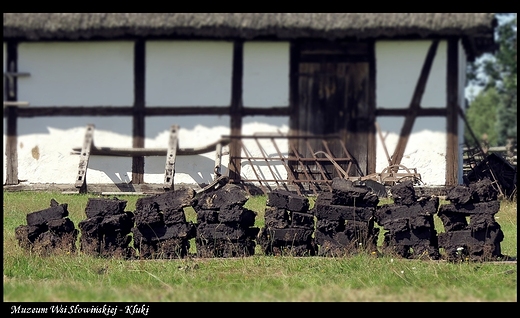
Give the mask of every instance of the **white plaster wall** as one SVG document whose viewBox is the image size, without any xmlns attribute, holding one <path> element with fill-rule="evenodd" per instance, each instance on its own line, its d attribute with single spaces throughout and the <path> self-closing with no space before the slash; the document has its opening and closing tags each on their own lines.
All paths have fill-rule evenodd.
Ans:
<svg viewBox="0 0 520 318">
<path fill-rule="evenodd" d="M 134 97 L 133 90 L 133 55 L 134 43 L 129 41 L 103 42 L 23 42 L 18 45 L 18 71 L 31 73 L 29 77 L 19 77 L 18 82 L 18 98 L 22 101 L 28 101 L 31 106 L 97 106 L 101 105 L 112 106 L 132 106 Z"/>
<path fill-rule="evenodd" d="M 290 46 L 288 42 L 245 42 L 244 47 L 243 88 L 243 103 L 245 107 L 262 107 L 285 106 L 289 106 L 289 52 Z"/>
<path fill-rule="evenodd" d="M 145 147 L 150 148 L 166 148 L 170 137 L 169 128 L 174 124 L 179 125 L 178 138 L 178 144 L 179 148 L 197 148 L 205 146 L 219 140 L 225 135 L 230 135 L 230 131 L 229 126 L 230 120 L 229 116 L 162 116 L 160 117 L 152 117 L 146 118 L 145 125 Z M 214 169 L 216 152 L 212 151 L 204 154 L 188 156 L 184 155 L 176 157 L 174 181 L 175 184 L 198 184 L 209 183 L 215 179 Z M 163 183 L 165 170 L 166 156 L 153 156 L 149 157 L 145 157 L 145 170 L 144 181 L 147 183 Z M 227 176 L 227 168 L 229 161 L 229 155 L 222 155 L 221 161 L 222 167 L 221 173 Z M 229 153 L 228 145 L 222 149 L 222 153 Z"/>
<path fill-rule="evenodd" d="M 426 56 L 432 41 L 376 41 L 376 102 L 378 108 L 408 108 Z M 402 159 L 401 164 L 409 168 L 416 168 L 425 185 L 444 185 L 446 168 L 446 117 L 424 117 L 416 119 Z M 447 101 L 446 85 L 447 51 L 447 41 L 440 41 L 421 103 L 421 107 L 446 107 Z M 404 122 L 404 117 L 378 117 L 377 120 L 385 137 L 384 143 L 390 156 L 392 156 L 398 141 L 401 128 Z M 380 172 L 388 166 L 383 144 L 378 135 L 376 153 L 376 172 Z"/>
<path fill-rule="evenodd" d="M 231 86 L 233 47 L 233 42 L 213 41 L 146 41 L 146 105 L 151 106 L 229 106 L 231 101 Z"/>
<path fill-rule="evenodd" d="M 401 164 L 410 169 L 414 167 L 421 176 L 423 184 L 432 186 L 445 184 L 446 160 L 446 134 L 442 131 L 437 130 L 423 129 L 423 127 L 434 126 L 446 128 L 446 118 L 431 117 L 433 118 L 417 118 L 416 120 L 402 158 Z M 404 119 L 391 118 L 391 117 L 379 122 L 384 140 L 384 144 L 377 135 L 377 149 L 376 172 L 382 172 L 389 164 L 384 149 L 385 145 L 390 157 L 393 154 L 399 138 L 399 133 L 390 132 L 387 128 L 396 125 L 402 125 Z"/>
<path fill-rule="evenodd" d="M 49 117 L 44 120 L 40 118 L 18 118 L 18 178 L 24 182 L 33 183 L 43 183 L 74 184 L 78 172 L 79 156 L 71 154 L 73 148 L 82 147 L 87 124 L 94 124 L 94 142 L 96 146 L 104 147 L 108 146 L 115 147 L 132 147 L 132 119 L 128 117 Z M 130 157 L 112 157 L 92 155 L 89 161 L 87 173 L 87 183 L 127 183 L 131 181 L 132 162 Z"/>
<path fill-rule="evenodd" d="M 409 106 L 412 96 L 429 48 L 432 42 L 428 40 L 420 40 L 416 41 L 376 41 L 376 49 L 377 99 L 377 107 L 388 108 L 405 108 Z M 447 41 L 440 41 L 432 66 L 421 103 L 421 107 L 436 107 L 443 108 L 446 104 L 446 85 Z"/>
</svg>

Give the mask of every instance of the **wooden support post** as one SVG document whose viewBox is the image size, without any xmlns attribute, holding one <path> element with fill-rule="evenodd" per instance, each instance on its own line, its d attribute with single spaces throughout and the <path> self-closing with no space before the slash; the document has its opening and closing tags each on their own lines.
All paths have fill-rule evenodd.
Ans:
<svg viewBox="0 0 520 318">
<path fill-rule="evenodd" d="M 164 186 L 163 186 L 165 190 L 173 190 L 174 186 L 175 163 L 178 144 L 178 135 L 179 125 L 172 125 L 170 131 L 170 137 L 169 141 L 167 154 L 166 159 L 165 171 Z"/>
<path fill-rule="evenodd" d="M 376 75 L 375 40 L 371 40 L 369 43 L 369 48 L 368 91 L 368 125 L 367 148 L 367 168 L 366 175 L 376 173 L 376 149 L 377 147 L 375 125 L 371 125 L 370 123 L 376 123 Z"/>
<path fill-rule="evenodd" d="M 299 74 L 300 52 L 301 48 L 300 47 L 299 41 L 291 41 L 290 47 L 289 84 L 289 106 L 290 110 L 289 123 L 290 128 L 289 133 L 290 136 L 298 136 L 302 134 L 299 129 L 300 125 L 299 118 L 300 120 L 299 101 Z M 294 138 L 288 139 L 289 157 L 296 157 L 297 154 L 293 153 L 293 149 L 297 150 L 298 146 L 298 139 Z M 297 161 L 288 161 L 288 165 L 291 170 L 295 171 L 294 178 L 293 180 L 298 180 L 298 173 L 296 172 L 299 166 Z"/>
<path fill-rule="evenodd" d="M 133 137 L 132 144 L 133 148 L 144 148 L 145 144 L 145 62 L 145 41 L 141 39 L 135 42 L 134 51 L 134 90 Z M 132 184 L 144 184 L 144 174 L 145 158 L 141 156 L 136 156 L 132 158 Z"/>
<path fill-rule="evenodd" d="M 14 185 L 18 184 L 18 167 L 17 136 L 17 118 L 18 108 L 13 106 L 8 106 L 6 110 L 3 111 L 7 113 L 7 133 L 5 149 L 6 159 L 6 180 L 5 184 L 10 185 Z"/>
<path fill-rule="evenodd" d="M 7 136 L 5 140 L 6 179 L 5 184 L 8 185 L 16 185 L 19 183 L 18 176 L 17 127 L 18 111 L 18 107 L 9 106 L 4 109 L 4 116 L 7 115 L 5 123 L 6 123 Z M 17 73 L 17 43 L 9 40 L 6 44 L 6 55 L 4 58 L 4 63 L 6 63 L 8 72 L 13 73 Z M 4 100 L 7 102 L 17 102 L 17 77 L 11 77 L 12 80 L 4 81 Z"/>
<path fill-rule="evenodd" d="M 78 172 L 75 184 L 75 187 L 79 189 L 79 193 L 87 193 L 87 189 L 86 176 L 88 167 L 88 163 L 93 142 L 94 125 L 90 123 L 87 127 L 82 148 L 81 150 L 80 157 Z"/>
<path fill-rule="evenodd" d="M 243 66 L 243 41 L 239 40 L 234 42 L 232 79 L 232 91 L 230 113 L 231 138 L 230 149 L 229 176 L 231 182 L 236 183 L 240 183 L 241 173 L 241 160 L 240 158 L 242 150 L 241 145 L 241 140 L 237 136 L 241 135 L 242 123 L 242 113 L 243 109 L 242 104 L 242 88 Z"/>
<path fill-rule="evenodd" d="M 447 136 L 446 159 L 446 165 L 445 186 L 454 186 L 458 184 L 459 160 L 458 118 L 459 112 L 459 85 L 458 74 L 459 70 L 458 59 L 458 39 L 453 37 L 448 40 L 447 55 Z"/>
</svg>

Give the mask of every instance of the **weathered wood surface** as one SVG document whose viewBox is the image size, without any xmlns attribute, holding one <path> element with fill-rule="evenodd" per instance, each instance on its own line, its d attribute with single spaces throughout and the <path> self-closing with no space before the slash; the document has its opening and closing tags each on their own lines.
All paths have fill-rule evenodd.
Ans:
<svg viewBox="0 0 520 318">
<path fill-rule="evenodd" d="M 174 185 L 175 165 L 177 148 L 178 146 L 178 135 L 179 125 L 172 125 L 170 131 L 170 136 L 167 153 L 166 158 L 165 170 L 164 185 L 163 185 L 165 189 L 173 189 Z"/>
<path fill-rule="evenodd" d="M 90 155 L 120 156 L 125 157 L 152 156 L 166 156 L 167 154 L 168 148 L 129 148 L 107 147 L 100 147 L 92 146 Z M 222 147 L 228 145 L 231 141 L 228 139 L 221 139 L 209 144 L 201 147 L 191 148 L 177 148 L 177 155 L 195 155 L 207 153 L 216 150 L 219 145 Z M 73 154 L 79 154 L 82 148 L 73 148 Z"/>
<path fill-rule="evenodd" d="M 88 125 L 87 130 L 85 136 L 84 142 L 79 154 L 80 156 L 80 160 L 75 185 L 76 188 L 81 188 L 85 185 L 86 179 L 86 175 L 93 142 L 93 135 L 94 125 Z"/>
</svg>

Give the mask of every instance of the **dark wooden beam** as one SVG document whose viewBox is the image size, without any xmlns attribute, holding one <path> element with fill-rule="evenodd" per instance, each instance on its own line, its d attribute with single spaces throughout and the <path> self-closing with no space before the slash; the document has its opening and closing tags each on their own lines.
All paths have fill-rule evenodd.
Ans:
<svg viewBox="0 0 520 318">
<path fill-rule="evenodd" d="M 145 118 L 144 114 L 145 106 L 145 44 L 144 40 L 136 40 L 134 48 L 134 89 L 133 138 L 132 146 L 135 148 L 144 148 L 145 130 Z M 144 170 L 145 160 L 143 156 L 132 157 L 132 184 L 144 184 Z"/>
<path fill-rule="evenodd" d="M 221 107 L 223 106 L 175 106 L 165 107 L 147 106 L 145 110 L 146 116 L 167 116 L 200 115 L 230 115 L 230 106 Z"/>
<path fill-rule="evenodd" d="M 299 61 L 306 63 L 321 63 L 325 62 L 330 63 L 359 63 L 368 62 L 368 56 L 347 56 L 339 54 L 329 54 L 325 56 L 323 55 L 318 56 L 316 55 L 302 55 Z"/>
<path fill-rule="evenodd" d="M 416 117 L 445 117 L 447 112 L 447 107 L 441 108 L 421 108 L 417 110 Z M 375 110 L 376 116 L 387 116 L 385 117 L 392 116 L 407 116 L 410 112 L 409 108 L 392 109 L 378 108 Z"/>
<path fill-rule="evenodd" d="M 19 108 L 19 117 L 27 118 L 36 117 L 70 116 L 132 116 L 134 111 L 133 107 L 93 106 L 86 106 L 84 107 L 80 106 L 76 107 L 58 106 L 31 106 L 26 108 Z"/>
<path fill-rule="evenodd" d="M 133 116 L 136 111 L 135 106 L 124 107 L 104 106 L 79 106 L 75 107 L 59 106 L 32 106 L 28 108 L 20 108 L 19 117 L 24 117 L 63 116 Z M 230 112 L 230 107 L 224 107 L 213 106 L 205 107 L 191 106 L 175 107 L 163 107 L 150 106 L 143 108 L 139 108 L 139 112 L 147 116 L 186 115 L 228 115 Z M 134 95 L 142 93 L 136 91 L 135 90 Z"/>
<path fill-rule="evenodd" d="M 131 148 L 109 147 L 103 147 L 91 146 L 90 155 L 98 155 L 111 156 L 128 157 L 151 156 L 166 156 L 168 152 L 168 148 Z M 181 148 L 177 147 L 176 152 L 176 156 L 189 155 L 195 155 L 204 154 L 216 150 L 218 146 L 227 146 L 231 140 L 222 138 L 207 145 L 195 148 Z M 81 155 L 82 151 L 82 148 L 76 147 L 71 154 Z M 177 126 L 176 130 L 178 130 Z"/>
<path fill-rule="evenodd" d="M 245 116 L 289 116 L 291 112 L 291 111 L 290 107 L 284 106 L 277 107 L 261 108 L 251 108 L 244 106 L 242 110 L 242 115 Z"/>
<path fill-rule="evenodd" d="M 458 57 L 458 38 L 448 38 L 447 55 L 447 105 L 447 138 L 446 161 L 446 176 L 445 178 L 446 186 L 453 186 L 457 185 L 458 181 L 459 162 L 458 141 L 458 126 L 459 102 L 459 87 L 458 74 L 459 70 Z"/>
<path fill-rule="evenodd" d="M 61 106 L 32 106 L 25 108 L 19 108 L 18 117 L 28 118 L 35 117 L 72 116 L 133 116 L 135 112 L 135 107 L 92 106 L 65 107 Z M 231 112 L 230 107 L 208 106 L 159 107 L 146 107 L 140 111 L 146 116 L 191 116 L 195 115 L 199 116 L 210 115 L 230 115 Z M 249 107 L 245 106 L 242 110 L 242 116 L 253 116 L 257 115 L 266 116 L 288 116 L 291 112 L 290 107 L 285 106 L 261 107 Z"/>
<path fill-rule="evenodd" d="M 300 61 L 299 61 L 301 45 L 299 41 L 292 41 L 290 45 L 289 77 L 289 102 L 290 106 L 289 125 L 289 136 L 293 137 L 300 135 L 299 128 L 299 65 Z M 298 140 L 291 139 L 288 140 L 289 146 L 288 144 L 289 153 L 292 157 L 295 155 L 291 149 L 297 149 Z M 294 164 L 293 162 L 288 162 L 289 167 Z"/>
<path fill-rule="evenodd" d="M 436 52 L 439 43 L 438 39 L 432 41 L 432 43 L 428 51 L 413 95 L 410 104 L 407 115 L 404 122 L 397 145 L 391 159 L 392 165 L 400 164 L 416 117 L 419 109 L 420 109 L 420 104 L 426 85 Z"/>
<path fill-rule="evenodd" d="M 351 57 L 355 56 L 358 57 L 364 57 L 367 61 L 367 56 L 370 49 L 370 43 L 363 41 L 356 40 L 352 39 L 345 39 L 342 41 L 314 40 L 315 41 L 309 40 L 301 41 L 299 45 L 299 52 L 301 52 L 301 57 L 303 58 L 310 55 L 316 55 L 330 54 L 346 56 Z"/>
<path fill-rule="evenodd" d="M 369 65 L 368 92 L 368 117 L 369 115 L 368 122 L 371 123 L 375 123 L 377 115 L 375 111 L 376 107 L 376 72 L 375 49 L 375 41 L 371 40 L 368 44 L 368 61 Z M 376 150 L 377 146 L 376 139 L 376 128 L 374 124 L 371 124 L 368 129 L 368 136 L 367 140 L 368 144 L 367 151 L 367 169 L 366 173 L 371 174 L 376 173 Z"/>
<path fill-rule="evenodd" d="M 231 136 L 237 136 L 241 135 L 242 125 L 242 113 L 243 109 L 242 100 L 243 57 L 243 41 L 241 40 L 234 41 L 232 79 L 232 91 L 230 113 L 230 117 Z M 229 170 L 229 177 L 230 181 L 235 183 L 240 182 L 241 164 L 241 139 L 233 138 L 229 146 L 230 160 L 228 168 Z"/>
<path fill-rule="evenodd" d="M 5 150 L 7 159 L 6 166 L 6 185 L 14 185 L 18 184 L 18 167 L 17 144 L 17 129 L 18 107 L 13 106 L 9 106 L 4 109 L 4 117 L 7 117 L 6 127 L 7 133 Z M 6 59 L 8 72 L 17 73 L 17 42 L 8 41 L 7 44 L 7 54 Z M 8 81 L 4 81 L 4 90 L 7 101 L 17 101 L 17 79 L 14 77 L 11 84 L 12 85 L 11 89 L 12 94 L 9 94 L 10 88 L 5 86 Z"/>
</svg>

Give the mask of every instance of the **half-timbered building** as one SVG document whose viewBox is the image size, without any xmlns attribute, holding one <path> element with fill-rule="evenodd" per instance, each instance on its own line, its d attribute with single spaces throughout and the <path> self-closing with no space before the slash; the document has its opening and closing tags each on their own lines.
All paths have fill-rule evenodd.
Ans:
<svg viewBox="0 0 520 318">
<path fill-rule="evenodd" d="M 494 14 L 485 13 L 147 13 L 4 13 L 3 47 L 4 53 L 4 186 L 15 188 L 59 186 L 102 191 L 150 191 L 184 185 L 204 186 L 223 176 L 229 177 L 230 182 L 249 182 L 266 188 L 292 186 L 314 190 L 326 189 L 332 178 L 420 177 L 422 184 L 434 186 L 451 186 L 462 183 L 463 116 L 466 64 L 482 54 L 495 50 L 493 35 L 496 22 Z"/>
</svg>

